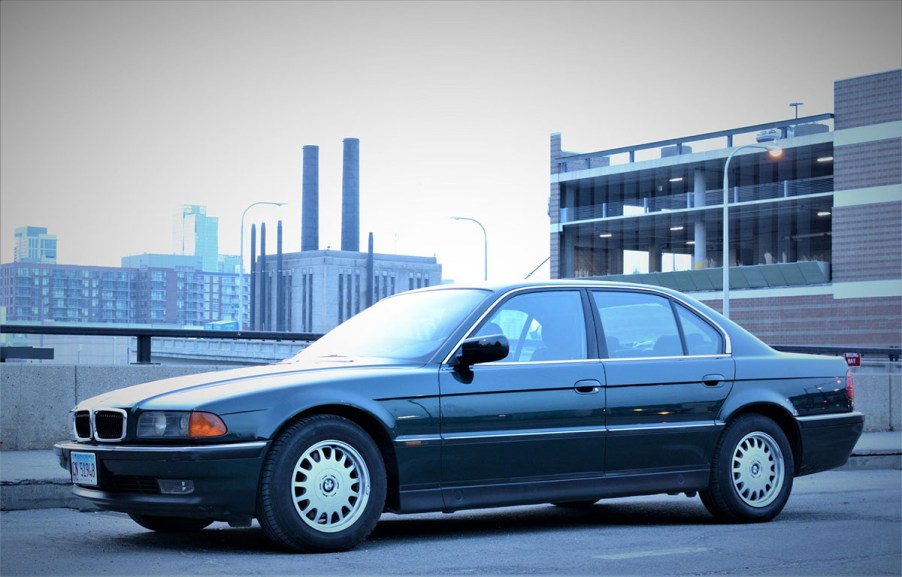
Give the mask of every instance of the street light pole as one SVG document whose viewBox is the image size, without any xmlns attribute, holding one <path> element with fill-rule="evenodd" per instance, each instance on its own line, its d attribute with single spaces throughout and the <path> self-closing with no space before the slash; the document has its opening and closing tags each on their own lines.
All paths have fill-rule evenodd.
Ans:
<svg viewBox="0 0 902 577">
<path fill-rule="evenodd" d="M 471 221 L 475 223 L 479 226 L 482 231 L 484 238 L 484 280 L 487 281 L 487 273 L 488 267 L 487 260 L 488 256 L 487 245 L 487 235 L 486 231 L 484 227 L 478 220 L 468 217 L 453 216 L 452 219 L 456 220 L 460 220 Z"/>
<path fill-rule="evenodd" d="M 245 293 L 244 288 L 244 220 L 247 213 L 253 206 L 260 205 L 266 205 L 283 206 L 288 203 L 283 202 L 259 201 L 253 203 L 246 207 L 242 214 L 240 224 L 240 252 L 239 275 L 239 309 L 238 314 L 239 330 L 243 330 L 244 326 L 243 320 L 244 302 L 244 297 Z"/>
<path fill-rule="evenodd" d="M 730 313 L 729 300 L 730 283 L 729 276 L 729 177 L 728 171 L 730 162 L 734 155 L 741 150 L 753 148 L 765 150 L 774 158 L 779 158 L 782 154 L 782 149 L 777 146 L 768 146 L 752 144 L 738 146 L 732 150 L 725 161 L 723 177 L 723 205 L 722 209 L 723 213 L 723 252 L 722 256 L 723 294 L 723 316 L 729 318 Z"/>
</svg>

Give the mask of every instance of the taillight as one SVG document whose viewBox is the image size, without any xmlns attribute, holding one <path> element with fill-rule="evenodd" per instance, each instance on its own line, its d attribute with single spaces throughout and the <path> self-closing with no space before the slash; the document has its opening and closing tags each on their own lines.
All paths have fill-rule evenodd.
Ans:
<svg viewBox="0 0 902 577">
<path fill-rule="evenodd" d="M 855 391 L 855 387 L 854 383 L 853 374 L 851 370 L 847 370 L 845 381 L 845 388 L 847 396 L 850 402 L 850 404 L 854 404 Z"/>
</svg>

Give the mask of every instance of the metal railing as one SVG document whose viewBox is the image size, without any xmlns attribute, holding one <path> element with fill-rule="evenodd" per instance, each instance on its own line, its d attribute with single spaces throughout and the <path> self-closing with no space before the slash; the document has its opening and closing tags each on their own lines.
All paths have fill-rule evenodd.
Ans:
<svg viewBox="0 0 902 577">
<path fill-rule="evenodd" d="M 172 329 L 145 327 L 133 327 L 61 326 L 0 324 L 0 334 L 78 335 L 87 336 L 137 337 L 136 363 L 141 364 L 151 364 L 152 337 L 161 337 L 193 339 L 223 339 L 312 342 L 320 338 L 323 334 L 265 331 L 234 331 L 191 329 Z"/>
<path fill-rule="evenodd" d="M 673 195 L 643 197 L 630 204 L 623 202 L 612 202 L 576 207 L 564 207 L 560 209 L 560 222 L 564 224 L 574 222 L 628 216 L 644 216 L 649 214 L 691 209 L 709 209 L 722 208 L 723 192 L 722 188 L 706 191 L 704 205 L 696 207 L 693 190 Z M 732 187 L 732 203 L 737 204 L 747 202 L 778 199 L 829 193 L 833 193 L 833 176 L 776 182 L 753 185 Z"/>
<path fill-rule="evenodd" d="M 152 337 L 198 339 L 225 339 L 311 342 L 320 338 L 323 334 L 265 331 L 235 331 L 188 329 L 172 329 L 145 327 L 125 328 L 119 327 L 24 325 L 0 324 L 0 334 L 82 335 L 87 336 L 116 336 L 137 337 L 137 364 L 149 364 L 151 360 L 151 342 Z M 840 356 L 850 353 L 857 353 L 864 357 L 888 357 L 890 361 L 897 362 L 902 354 L 900 346 L 879 347 L 847 345 L 840 346 L 828 345 L 771 345 L 778 351 Z"/>
<path fill-rule="evenodd" d="M 812 354 L 838 356 L 842 356 L 848 353 L 857 353 L 863 357 L 888 357 L 891 362 L 899 361 L 902 350 L 899 346 L 881 347 L 835 346 L 821 345 L 771 345 L 773 349 L 784 352 L 792 352 Z"/>
<path fill-rule="evenodd" d="M 674 146 L 681 155 L 684 147 L 694 143 L 715 140 L 723 140 L 726 148 L 733 148 L 733 137 L 757 133 L 758 131 L 776 128 L 780 130 L 782 138 L 786 138 L 790 127 L 794 127 L 801 124 L 824 122 L 832 122 L 834 117 L 832 113 L 822 114 L 742 127 L 726 130 L 652 142 L 636 145 L 585 153 L 574 154 L 565 152 L 558 158 L 553 159 L 561 173 L 589 168 L 593 159 L 605 159 L 609 162 L 613 156 L 627 155 L 629 164 L 636 161 L 636 153 L 653 149 L 661 149 Z"/>
</svg>

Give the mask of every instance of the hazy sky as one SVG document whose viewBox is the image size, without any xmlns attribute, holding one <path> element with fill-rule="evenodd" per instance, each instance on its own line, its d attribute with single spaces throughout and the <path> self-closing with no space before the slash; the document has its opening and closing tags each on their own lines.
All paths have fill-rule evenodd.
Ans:
<svg viewBox="0 0 902 577">
<path fill-rule="evenodd" d="M 450 220 L 455 215 L 479 219 L 488 231 L 490 280 L 521 279 L 548 256 L 549 135 L 560 131 L 566 150 L 591 151 L 791 118 L 790 101 L 804 101 L 801 116 L 833 112 L 833 81 L 902 67 L 902 1 L 879 2 L 414 2 L 31 2 L 1 1 L 0 21 L 0 261 L 11 262 L 14 228 L 25 225 L 44 226 L 59 239 L 59 263 L 119 266 L 122 255 L 171 251 L 173 214 L 180 204 L 201 204 L 220 219 L 220 253 L 238 255 L 241 212 L 258 200 L 287 201 L 285 208 L 254 207 L 245 223 L 284 220 L 286 253 L 300 248 L 302 146 L 320 146 L 320 248 L 340 246 L 342 138 L 360 138 L 361 248 L 372 230 L 377 251 L 438 257 L 447 278 L 465 281 L 482 278 L 482 235 L 476 224 Z M 547 264 L 533 278 L 548 277 Z"/>
</svg>

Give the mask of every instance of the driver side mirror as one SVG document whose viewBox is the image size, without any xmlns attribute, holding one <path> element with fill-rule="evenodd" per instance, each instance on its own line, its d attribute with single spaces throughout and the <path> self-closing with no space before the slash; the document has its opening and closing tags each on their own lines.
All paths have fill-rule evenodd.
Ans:
<svg viewBox="0 0 902 577">
<path fill-rule="evenodd" d="M 457 364 L 458 368 L 468 369 L 473 365 L 501 360 L 508 356 L 509 352 L 509 341 L 503 334 L 467 338 L 462 344 L 456 356 Z"/>
</svg>

